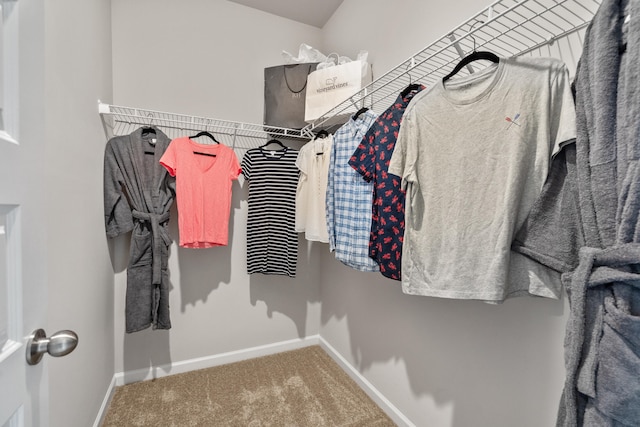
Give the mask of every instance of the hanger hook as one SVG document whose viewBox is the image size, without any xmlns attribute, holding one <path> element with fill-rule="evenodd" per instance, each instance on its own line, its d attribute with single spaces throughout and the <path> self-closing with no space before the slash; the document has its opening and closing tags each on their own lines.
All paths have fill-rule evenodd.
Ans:
<svg viewBox="0 0 640 427">
<path fill-rule="evenodd" d="M 414 67 L 415 67 L 415 59 L 416 58 L 412 57 L 410 63 L 408 63 L 406 68 L 405 72 L 409 77 L 409 83 L 411 86 L 412 82 L 412 76 L 410 70 L 411 69 Z"/>
<path fill-rule="evenodd" d="M 477 48 L 476 41 L 476 40 L 474 36 L 470 34 L 475 26 L 478 24 L 484 24 L 484 21 L 479 21 L 481 20 L 477 21 L 471 25 L 468 31 L 469 36 L 473 41 L 473 48 L 472 52 L 475 52 Z"/>
<path fill-rule="evenodd" d="M 154 118 L 153 113 L 149 112 L 148 111 L 147 116 L 149 119 L 149 124 L 147 125 L 151 126 L 153 123 Z"/>
</svg>

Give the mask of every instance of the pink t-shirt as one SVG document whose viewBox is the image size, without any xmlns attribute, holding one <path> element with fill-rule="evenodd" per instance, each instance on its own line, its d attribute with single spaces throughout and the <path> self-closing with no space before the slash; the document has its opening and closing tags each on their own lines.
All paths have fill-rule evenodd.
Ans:
<svg viewBox="0 0 640 427">
<path fill-rule="evenodd" d="M 159 161 L 176 180 L 176 196 L 178 212 L 178 222 L 180 237 L 180 246 L 190 248 L 206 248 L 214 246 L 223 246 L 228 244 L 228 229 L 232 191 L 232 181 L 237 179 L 241 171 L 237 157 L 232 149 L 222 144 L 200 144 L 186 137 L 182 137 L 173 140 Z"/>
</svg>

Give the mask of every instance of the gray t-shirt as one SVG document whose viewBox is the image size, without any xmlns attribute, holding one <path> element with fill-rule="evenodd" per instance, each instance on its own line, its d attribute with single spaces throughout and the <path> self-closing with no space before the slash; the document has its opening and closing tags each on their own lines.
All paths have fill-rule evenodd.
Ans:
<svg viewBox="0 0 640 427">
<path fill-rule="evenodd" d="M 526 294 L 557 298 L 560 294 L 560 282 L 557 273 L 510 249 L 514 234 L 524 222 L 547 177 L 552 157 L 564 143 L 575 139 L 575 112 L 567 69 L 563 62 L 550 58 L 515 58 L 505 59 L 467 77 L 453 78 L 444 85 L 440 81 L 430 90 L 417 95 L 406 110 L 389 170 L 402 178 L 402 184 L 407 193 L 405 240 L 403 250 L 403 292 L 410 294 L 499 302 L 511 296 Z"/>
</svg>

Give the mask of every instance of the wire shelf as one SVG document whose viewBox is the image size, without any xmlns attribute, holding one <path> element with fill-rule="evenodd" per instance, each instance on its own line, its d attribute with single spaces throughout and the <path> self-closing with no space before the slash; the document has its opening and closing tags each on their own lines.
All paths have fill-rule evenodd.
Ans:
<svg viewBox="0 0 640 427">
<path fill-rule="evenodd" d="M 342 102 L 312 123 L 300 130 L 261 125 L 106 104 L 99 102 L 99 111 L 107 138 L 130 133 L 140 126 L 153 125 L 160 127 L 172 138 L 183 136 L 188 132 L 210 131 L 217 136 L 222 135 L 222 142 L 238 150 L 245 150 L 258 146 L 264 141 L 274 138 L 288 138 L 296 140 L 308 140 L 313 138 L 316 130 L 336 125 L 332 120 L 335 116 L 343 115 L 354 107 L 366 106 L 383 112 L 395 99 L 400 91 L 411 83 L 421 83 L 429 86 L 446 75 L 457 64 L 461 57 L 474 50 L 489 50 L 504 58 L 529 54 L 586 28 L 600 5 L 601 0 L 498 0 L 445 35 L 372 82 L 348 99 Z M 460 74 L 474 72 L 473 67 L 470 63 Z"/>
<path fill-rule="evenodd" d="M 337 115 L 343 114 L 355 106 L 365 106 L 383 112 L 396 98 L 402 89 L 412 82 L 429 86 L 446 75 L 459 62 L 460 58 L 474 50 L 489 50 L 502 57 L 509 57 L 525 55 L 581 30 L 587 27 L 600 4 L 601 0 L 498 0 L 491 5 L 374 81 L 349 98 L 328 111 L 321 117 L 309 125 L 307 129 L 321 128 Z M 466 71 L 461 71 L 460 74 L 473 72 L 472 65 L 468 65 Z"/>
<path fill-rule="evenodd" d="M 221 142 L 237 150 L 245 150 L 253 148 L 270 139 L 276 138 L 306 140 L 313 138 L 313 133 L 307 129 L 299 130 L 240 122 L 188 115 L 138 108 L 112 105 L 103 103 L 99 101 L 98 108 L 107 140 L 117 135 L 127 135 L 142 126 L 156 126 L 162 129 L 169 137 L 174 138 L 201 131 L 210 131 Z"/>
</svg>

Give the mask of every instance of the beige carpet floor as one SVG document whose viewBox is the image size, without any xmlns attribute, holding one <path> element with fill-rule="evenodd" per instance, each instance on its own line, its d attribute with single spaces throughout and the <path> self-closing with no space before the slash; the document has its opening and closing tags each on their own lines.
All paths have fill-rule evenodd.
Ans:
<svg viewBox="0 0 640 427">
<path fill-rule="evenodd" d="M 122 386 L 116 389 L 102 425 L 108 427 L 166 426 L 177 427 L 193 426 L 222 427 L 274 427 L 279 426 L 294 427 L 343 427 L 379 427 L 396 426 L 391 420 L 337 364 L 318 345 L 301 349 L 225 365 Z"/>
</svg>

